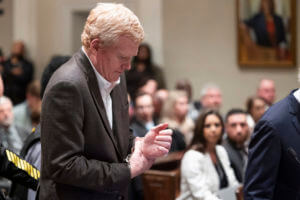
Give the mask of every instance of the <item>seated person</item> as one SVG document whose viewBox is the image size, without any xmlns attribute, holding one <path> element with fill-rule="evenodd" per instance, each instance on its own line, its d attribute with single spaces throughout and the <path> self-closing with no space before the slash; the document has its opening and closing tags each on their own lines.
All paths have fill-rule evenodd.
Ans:
<svg viewBox="0 0 300 200">
<path fill-rule="evenodd" d="M 266 110 L 267 109 L 267 105 L 263 98 L 256 96 L 249 98 L 246 103 L 247 109 L 247 113 L 249 113 L 252 118 L 253 119 L 255 124 L 257 123 L 262 116 Z"/>
<path fill-rule="evenodd" d="M 186 92 L 181 90 L 176 90 L 170 92 L 163 106 L 163 108 L 160 121 L 163 123 L 168 123 L 169 127 L 169 128 L 180 131 L 184 136 L 184 138 L 186 145 L 189 145 L 193 136 L 194 125 L 194 121 L 190 118 L 188 116 L 188 97 Z"/>
<path fill-rule="evenodd" d="M 190 105 L 189 111 L 189 115 L 192 119 L 196 121 L 199 115 L 206 110 L 212 109 L 215 110 L 219 111 L 221 109 L 222 103 L 222 93 L 220 87 L 213 83 L 206 83 L 201 90 L 200 95 L 200 100 L 196 101 L 195 101 L 191 104 Z"/>
<path fill-rule="evenodd" d="M 25 129 L 30 133 L 35 126 L 34 122 L 32 120 L 32 116 L 37 115 L 39 116 L 39 114 L 41 110 L 41 105 L 40 88 L 40 84 L 37 80 L 30 83 L 27 88 L 26 95 L 26 100 L 18 105 L 14 106 L 13 111 L 15 117 L 14 118 L 14 123 L 19 126 L 24 128 Z"/>
<path fill-rule="evenodd" d="M 197 121 L 194 136 L 188 150 L 184 155 L 181 164 L 181 183 L 180 187 L 181 193 L 177 200 L 190 199 L 213 200 L 219 200 L 217 193 L 220 189 L 228 187 L 236 187 L 238 184 L 233 171 L 230 166 L 230 162 L 226 150 L 220 145 L 224 129 L 223 119 L 217 111 L 208 110 L 201 114 Z"/>
<path fill-rule="evenodd" d="M 2 145 L 6 148 L 8 148 L 17 153 L 20 153 L 20 151 L 26 138 L 29 134 L 29 132 L 25 130 L 25 129 L 14 124 L 14 116 L 12 111 L 13 107 L 13 105 L 11 101 L 8 97 L 4 96 L 0 97 L 0 136 Z"/>
<path fill-rule="evenodd" d="M 135 114 L 131 122 L 130 126 L 133 130 L 133 134 L 136 136 L 140 137 L 144 137 L 149 130 L 157 124 L 157 122 L 153 117 L 154 112 L 153 101 L 151 95 L 146 93 L 138 93 L 135 98 L 134 103 L 134 108 Z"/>
<path fill-rule="evenodd" d="M 225 119 L 226 137 L 222 144 L 226 150 L 228 154 L 230 160 L 231 166 L 233 169 L 236 177 L 239 182 L 243 184 L 245 170 L 245 166 L 247 161 L 247 150 L 246 143 L 248 139 L 250 134 L 248 125 L 247 120 L 247 114 L 244 110 L 240 109 L 231 109 L 227 114 Z"/>
</svg>

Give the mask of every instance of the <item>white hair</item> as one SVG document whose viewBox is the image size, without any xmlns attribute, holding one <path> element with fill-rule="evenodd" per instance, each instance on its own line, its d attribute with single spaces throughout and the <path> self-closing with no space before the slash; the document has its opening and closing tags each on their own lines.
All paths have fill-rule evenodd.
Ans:
<svg viewBox="0 0 300 200">
<path fill-rule="evenodd" d="M 0 105 L 2 105 L 6 103 L 11 103 L 9 104 L 13 105 L 11 100 L 9 100 L 11 99 L 5 96 L 1 96 L 0 99 Z"/>
<path fill-rule="evenodd" d="M 82 43 L 85 48 L 89 48 L 90 42 L 94 39 L 99 38 L 101 43 L 103 47 L 112 45 L 116 43 L 120 36 L 126 36 L 133 40 L 134 42 L 139 43 L 143 40 L 144 36 L 144 31 L 139 20 L 135 14 L 130 10 L 121 4 L 109 3 L 98 3 L 96 7 L 92 9 L 88 17 L 82 33 L 81 38 Z"/>
<path fill-rule="evenodd" d="M 217 84 L 213 83 L 208 83 L 204 85 L 201 90 L 200 94 L 200 98 L 204 98 L 202 97 L 206 96 L 207 93 L 209 89 L 216 89 L 220 91 L 221 91 L 219 86 Z"/>
</svg>

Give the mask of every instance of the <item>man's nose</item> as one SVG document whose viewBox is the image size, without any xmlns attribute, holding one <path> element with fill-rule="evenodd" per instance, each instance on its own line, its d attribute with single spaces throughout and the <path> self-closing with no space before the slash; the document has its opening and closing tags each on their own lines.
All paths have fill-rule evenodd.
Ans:
<svg viewBox="0 0 300 200">
<path fill-rule="evenodd" d="M 123 64 L 123 69 L 126 70 L 130 70 L 131 68 L 131 63 L 129 62 L 125 64 Z"/>
<path fill-rule="evenodd" d="M 241 132 L 242 130 L 242 128 L 239 124 L 236 129 L 237 129 L 237 132 Z"/>
</svg>

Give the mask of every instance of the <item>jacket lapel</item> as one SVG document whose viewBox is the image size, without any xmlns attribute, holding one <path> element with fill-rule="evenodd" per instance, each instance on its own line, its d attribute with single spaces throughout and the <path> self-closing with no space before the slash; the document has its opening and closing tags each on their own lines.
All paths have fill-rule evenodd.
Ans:
<svg viewBox="0 0 300 200">
<path fill-rule="evenodd" d="M 100 91 L 95 73 L 88 59 L 82 50 L 80 50 L 79 55 L 80 56 L 81 68 L 83 68 L 84 72 L 85 72 L 88 85 L 90 92 L 92 96 L 98 112 L 101 118 L 105 128 L 112 141 L 117 153 L 119 157 L 122 157 L 113 134 L 113 132 L 109 124 L 109 123 L 104 105 Z"/>
<path fill-rule="evenodd" d="M 298 133 L 299 135 L 300 133 L 300 104 L 297 100 L 293 95 L 293 94 L 295 91 L 296 90 L 292 91 L 290 95 L 288 96 L 289 100 L 289 110 L 292 116 L 292 122 Z"/>
<path fill-rule="evenodd" d="M 121 115 L 122 111 L 120 110 L 124 109 L 124 107 L 121 100 L 122 99 L 120 93 L 121 95 L 121 85 L 124 80 L 123 80 L 121 76 L 121 80 L 120 84 L 115 87 L 111 93 L 112 102 L 113 114 L 113 131 L 118 144 L 120 149 L 125 150 L 120 152 L 122 152 L 127 154 L 126 146 L 126 142 L 124 142 L 124 135 L 119 134 L 125 131 L 122 129 L 120 122 L 117 120 L 124 120 Z M 124 158 L 124 155 L 123 156 Z"/>
</svg>

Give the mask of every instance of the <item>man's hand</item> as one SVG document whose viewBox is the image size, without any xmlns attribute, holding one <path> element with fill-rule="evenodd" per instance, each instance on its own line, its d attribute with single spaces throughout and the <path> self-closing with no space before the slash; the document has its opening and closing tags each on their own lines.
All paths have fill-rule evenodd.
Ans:
<svg viewBox="0 0 300 200">
<path fill-rule="evenodd" d="M 129 161 L 130 165 L 131 177 L 132 178 L 141 174 L 150 168 L 154 162 L 156 158 L 160 157 L 168 153 L 171 145 L 172 139 L 171 134 L 172 136 L 172 130 L 166 129 L 169 124 L 165 123 L 152 128 L 146 135 L 146 136 L 142 138 L 136 137 L 134 150 Z"/>
<path fill-rule="evenodd" d="M 141 150 L 142 148 L 142 143 L 143 139 L 137 137 L 135 142 L 135 146 L 134 151 L 131 156 L 129 161 L 130 165 L 131 178 L 133 178 L 141 174 L 150 168 L 154 162 L 154 160 L 148 160 L 143 154 Z"/>
<path fill-rule="evenodd" d="M 155 126 L 151 129 L 145 136 L 142 141 L 142 152 L 145 157 L 150 160 L 153 160 L 157 158 L 165 155 L 168 153 L 171 146 L 172 138 L 172 130 L 170 129 L 166 129 L 169 125 L 166 123 Z"/>
</svg>

